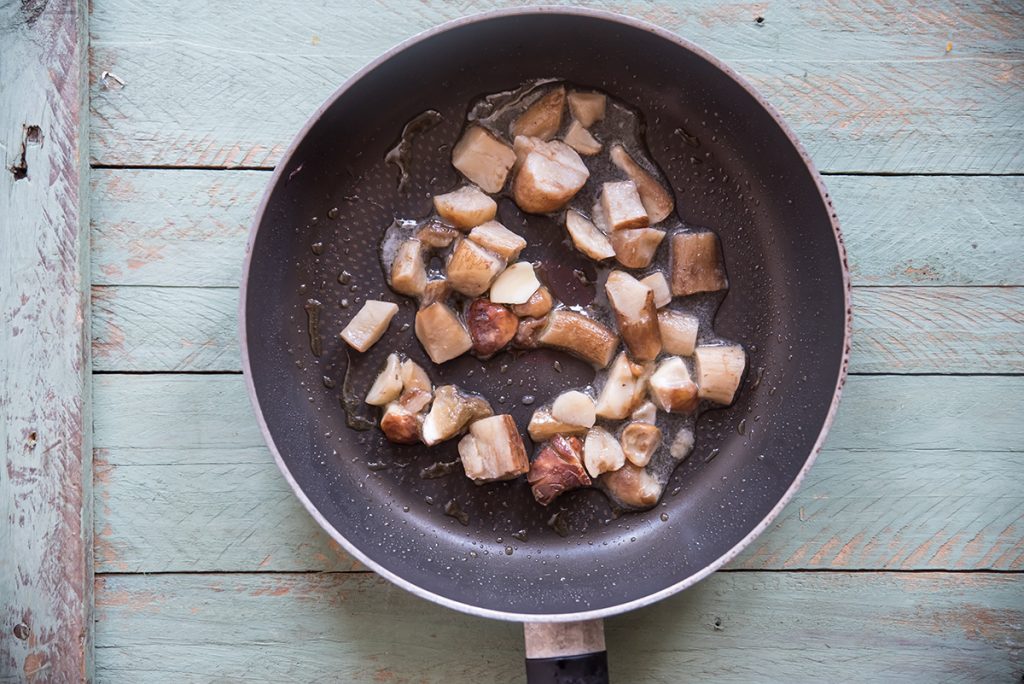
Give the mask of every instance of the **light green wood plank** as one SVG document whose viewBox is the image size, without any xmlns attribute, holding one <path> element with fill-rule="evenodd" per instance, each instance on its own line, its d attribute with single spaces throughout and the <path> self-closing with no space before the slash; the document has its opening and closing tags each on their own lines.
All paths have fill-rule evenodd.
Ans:
<svg viewBox="0 0 1024 684">
<path fill-rule="evenodd" d="M 853 288 L 854 326 L 851 372 L 920 373 L 1024 373 L 1024 288 L 886 288 Z M 238 292 L 232 288 L 96 287 L 93 293 L 93 349 L 95 369 L 107 371 L 232 371 L 240 369 L 236 317 Z"/>
<path fill-rule="evenodd" d="M 735 5 L 669 3 L 653 7 L 638 1 L 593 4 L 643 16 L 694 40 L 737 68 L 777 107 L 796 130 L 820 168 L 827 171 L 976 172 L 1021 172 L 1024 168 L 1021 96 L 1012 86 L 1024 77 L 1023 18 L 1011 8 L 989 3 L 952 7 L 937 3 L 807 3 L 789 8 Z M 136 0 L 116 0 L 98 5 L 93 20 L 93 71 L 112 70 L 128 84 L 122 88 L 95 80 L 92 91 L 92 151 L 94 163 L 112 165 L 273 166 L 305 119 L 347 76 L 390 46 L 442 20 L 509 3 L 484 2 L 399 5 L 343 3 L 301 8 L 267 2 L 207 4 L 198 0 L 141 9 Z M 760 27 L 752 20 L 762 11 L 768 20 Z"/>
<path fill-rule="evenodd" d="M 833 176 L 826 179 L 841 220 L 849 254 L 852 279 L 855 285 L 1024 285 L 1024 216 L 1019 207 L 1024 188 L 1023 177 L 883 177 Z M 100 169 L 93 171 L 92 218 L 92 251 L 94 285 L 237 286 L 247 231 L 269 176 L 267 172 L 239 171 Z"/>
<path fill-rule="evenodd" d="M 1020 678 L 1024 635 L 1024 575 L 785 573 L 719 573 L 690 590 L 655 605 L 606 621 L 611 681 L 675 684 L 685 680 L 727 682 L 771 681 L 1010 682 Z M 110 682 L 186 682 L 215 680 L 387 682 L 505 682 L 522 680 L 521 626 L 457 615 L 396 589 L 374 575 L 345 573 L 316 575 L 112 576 L 97 580 L 98 678 Z"/>
<path fill-rule="evenodd" d="M 731 567 L 755 569 L 1021 569 L 1024 565 L 1024 541 L 1019 533 L 1024 502 L 1024 428 L 1018 418 L 1024 410 L 1024 377 L 856 377 L 851 378 L 827 447 L 800 493 L 775 523 Z M 349 570 L 356 566 L 310 519 L 279 474 L 255 426 L 238 376 L 97 376 L 96 381 L 96 556 L 99 569 L 109 572 Z M 1002 397 L 994 407 L 988 396 Z"/>
</svg>

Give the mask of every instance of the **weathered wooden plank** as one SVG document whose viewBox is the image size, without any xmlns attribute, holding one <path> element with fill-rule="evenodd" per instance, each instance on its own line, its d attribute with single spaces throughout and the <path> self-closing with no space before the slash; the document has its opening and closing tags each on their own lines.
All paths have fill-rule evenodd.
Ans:
<svg viewBox="0 0 1024 684">
<path fill-rule="evenodd" d="M 1024 565 L 1024 543 L 1020 534 L 1024 497 L 1024 427 L 1018 418 L 1024 408 L 1024 377 L 894 377 L 856 376 L 851 379 L 827 447 L 800 493 L 777 521 L 732 567 L 755 569 L 1021 569 Z M 96 381 L 96 544 L 98 569 L 109 572 L 352 570 L 354 565 L 309 518 L 279 474 L 255 426 L 240 378 L 233 376 L 97 376 Z"/>
<path fill-rule="evenodd" d="M 709 1 L 693 8 L 682 2 L 649 7 L 640 2 L 593 3 L 649 18 L 699 43 L 735 66 L 783 113 L 806 145 L 820 168 L 827 171 L 974 172 L 1019 172 L 1024 170 L 1024 133 L 1021 102 L 1011 87 L 1024 77 L 1023 17 L 1011 8 L 988 3 L 950 7 L 933 3 L 808 3 L 790 8 L 768 8 L 759 4 L 720 6 Z M 393 44 L 444 19 L 507 3 L 384 5 L 344 3 L 302 9 L 271 3 L 218 3 L 215 8 L 197 0 L 141 11 L 134 0 L 120 0 L 97 7 L 93 32 L 93 71 L 114 70 L 127 85 L 96 79 L 92 89 L 92 161 L 108 165 L 273 166 L 308 115 L 356 69 Z M 763 11 L 768 20 L 759 25 L 753 19 Z"/>
<path fill-rule="evenodd" d="M 922 373 L 1008 373 L 1024 371 L 1024 288 L 872 288 L 853 288 L 854 326 L 851 372 Z M 93 292 L 93 352 L 95 369 L 107 371 L 234 371 L 240 369 L 236 317 L 238 292 L 232 288 L 96 287 Z"/>
<path fill-rule="evenodd" d="M 1021 656 L 1024 651 L 1024 575 L 998 574 L 719 573 L 693 588 L 656 605 L 605 621 L 612 681 L 679 682 L 680 671 L 696 681 L 1016 681 L 1021 675 Z M 97 579 L 99 677 L 108 682 L 241 680 L 252 681 L 437 682 L 508 682 L 522 679 L 521 626 L 451 613 L 410 595 L 367 573 L 300 575 L 218 575 L 110 576 Z"/>
<path fill-rule="evenodd" d="M 1024 269 L 1019 268 L 1024 252 L 1024 216 L 1020 210 L 1020 197 L 1024 195 L 1024 177 L 834 176 L 826 179 L 842 222 L 849 254 L 852 280 L 855 285 L 1024 285 Z M 104 285 L 237 286 L 247 231 L 270 174 L 256 171 L 97 169 L 92 173 L 92 283 Z"/>
<path fill-rule="evenodd" d="M 0 282 L 0 562 L 0 681 L 72 682 L 92 679 L 92 527 L 89 362 L 89 258 L 86 75 L 87 8 L 85 1 L 59 0 L 51 1 L 0 4 Z"/>
</svg>

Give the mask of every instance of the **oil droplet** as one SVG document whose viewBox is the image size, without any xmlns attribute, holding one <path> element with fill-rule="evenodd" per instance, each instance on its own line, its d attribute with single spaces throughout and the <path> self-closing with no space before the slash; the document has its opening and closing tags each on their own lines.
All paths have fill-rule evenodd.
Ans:
<svg viewBox="0 0 1024 684">
<path fill-rule="evenodd" d="M 322 378 L 323 385 L 329 389 L 333 389 L 336 385 L 334 380 L 328 376 L 324 375 Z"/>
<path fill-rule="evenodd" d="M 559 511 L 552 515 L 547 521 L 547 525 L 557 533 L 561 537 L 567 537 L 569 533 L 569 528 L 568 523 L 563 512 Z"/>
<path fill-rule="evenodd" d="M 668 522 L 669 518 L 668 514 L 663 512 L 662 514 L 661 512 L 660 519 L 664 522 Z"/>
<path fill-rule="evenodd" d="M 509 546 L 506 546 L 504 552 L 505 550 L 505 554 L 510 556 L 513 555 L 513 547 Z"/>
<path fill-rule="evenodd" d="M 410 329 L 410 325 L 409 323 L 405 323 L 399 328 L 400 332 L 404 332 Z"/>
<path fill-rule="evenodd" d="M 403 512 L 408 512 L 410 511 L 410 507 L 408 505 L 404 505 L 402 508 Z"/>
<path fill-rule="evenodd" d="M 705 463 L 710 462 L 720 453 L 720 448 L 715 448 L 711 450 L 711 451 L 705 459 L 704 461 Z"/>
<path fill-rule="evenodd" d="M 454 498 L 445 503 L 444 510 L 445 515 L 455 518 L 464 526 L 469 526 L 470 516 L 466 512 L 462 510 L 458 503 Z"/>
<path fill-rule="evenodd" d="M 327 213 L 327 217 L 331 220 L 336 220 L 338 217 L 340 212 L 338 207 L 334 207 L 329 209 Z"/>
<path fill-rule="evenodd" d="M 532 395 L 524 395 L 521 399 L 521 403 L 524 405 L 531 405 L 535 403 L 535 397 Z"/>
<path fill-rule="evenodd" d="M 298 291 L 299 295 L 305 295 L 308 290 L 308 286 L 305 284 L 300 284 L 298 288 Z"/>
<path fill-rule="evenodd" d="M 346 284 L 351 280 L 351 275 L 346 269 L 339 274 L 337 279 L 340 284 Z"/>
<path fill-rule="evenodd" d="M 562 372 L 562 368 L 560 362 L 556 359 L 553 363 L 553 367 L 556 372 Z"/>
<path fill-rule="evenodd" d="M 324 251 L 325 247 L 323 242 L 318 241 L 311 244 L 311 248 L 312 252 L 316 255 L 322 255 Z"/>
<path fill-rule="evenodd" d="M 425 502 L 429 505 L 434 505 L 435 501 L 434 497 L 428 495 L 424 497 Z"/>
<path fill-rule="evenodd" d="M 315 357 L 320 357 L 322 350 L 322 342 L 319 329 L 319 315 L 322 304 L 317 300 L 312 298 L 307 300 L 304 306 L 307 316 L 307 329 L 311 351 Z"/>
<path fill-rule="evenodd" d="M 738 434 L 742 436 L 745 435 L 746 429 L 746 422 L 747 424 L 746 418 L 740 420 L 739 424 L 737 426 L 737 430 Z"/>
<path fill-rule="evenodd" d="M 526 529 L 521 529 L 511 534 L 512 537 L 522 542 L 528 541 L 528 537 Z"/>
<path fill-rule="evenodd" d="M 349 300 L 346 298 L 344 298 L 340 300 L 339 304 L 341 308 L 347 308 L 349 305 Z"/>
</svg>

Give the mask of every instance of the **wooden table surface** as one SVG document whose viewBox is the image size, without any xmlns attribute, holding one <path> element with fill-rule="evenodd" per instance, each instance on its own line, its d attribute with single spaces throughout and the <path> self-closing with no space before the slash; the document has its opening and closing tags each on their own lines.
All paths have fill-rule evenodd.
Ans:
<svg viewBox="0 0 1024 684">
<path fill-rule="evenodd" d="M 587 3 L 650 20 L 705 47 L 750 80 L 782 113 L 804 142 L 833 194 L 850 253 L 855 321 L 850 378 L 836 425 L 801 491 L 772 527 L 725 569 L 681 595 L 606 622 L 613 678 L 620 682 L 739 681 L 1021 681 L 1024 676 L 1024 49 L 1024 9 L 1019 3 L 844 0 L 821 2 L 622 2 Z M 317 527 L 290 491 L 263 443 L 243 387 L 236 334 L 237 289 L 246 232 L 271 170 L 304 120 L 348 75 L 390 46 L 443 20 L 514 3 L 489 1 L 328 2 L 92 0 L 88 18 L 92 359 L 95 679 L 102 681 L 208 681 L 509 682 L 522 676 L 520 626 L 460 615 L 406 594 L 359 566 Z M 10 678 L 47 681 L 20 659 Z"/>
</svg>

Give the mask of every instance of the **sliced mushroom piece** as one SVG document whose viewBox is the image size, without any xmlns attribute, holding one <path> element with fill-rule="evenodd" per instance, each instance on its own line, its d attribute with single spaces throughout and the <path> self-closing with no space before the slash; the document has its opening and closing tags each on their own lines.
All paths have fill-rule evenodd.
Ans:
<svg viewBox="0 0 1024 684">
<path fill-rule="evenodd" d="M 605 284 L 605 290 L 610 304 L 615 316 L 619 332 L 631 355 L 636 361 L 647 361 L 654 360 L 660 352 L 662 346 L 656 308 L 654 302 L 654 295 L 651 289 L 626 272 L 617 270 L 610 273 Z"/>
<path fill-rule="evenodd" d="M 605 234 L 599 230 L 596 226 L 574 210 L 570 209 L 566 213 L 565 225 L 575 247 L 581 252 L 590 258 L 599 261 L 615 256 L 615 251 Z"/>
<path fill-rule="evenodd" d="M 488 193 L 499 193 L 504 186 L 509 171 L 515 161 L 515 154 L 511 148 L 480 126 L 474 125 L 468 128 L 454 147 L 452 153 L 452 165 L 470 181 Z"/>
<path fill-rule="evenodd" d="M 397 402 L 405 409 L 414 413 L 418 413 L 427 408 L 432 399 L 432 392 L 420 389 L 409 389 L 403 391 Z"/>
<path fill-rule="evenodd" d="M 458 450 L 466 475 L 477 484 L 511 479 L 529 471 L 530 466 L 523 442 L 512 416 L 504 414 L 474 420 L 469 428 L 469 433 L 458 443 Z"/>
<path fill-rule="evenodd" d="M 694 353 L 696 374 L 700 397 L 722 405 L 730 405 L 734 399 L 746 366 L 746 356 L 743 347 L 739 345 L 730 345 L 726 346 L 698 346 Z"/>
<path fill-rule="evenodd" d="M 442 249 L 448 247 L 459 235 L 459 231 L 437 220 L 430 220 L 419 229 L 416 235 L 416 239 L 420 240 L 425 246 L 435 249 Z"/>
<path fill-rule="evenodd" d="M 572 92 L 567 97 L 570 111 L 573 117 L 584 126 L 588 128 L 604 118 L 606 110 L 606 97 L 603 93 L 593 92 Z"/>
<path fill-rule="evenodd" d="M 649 389 L 651 398 L 660 409 L 671 413 L 684 414 L 692 413 L 697 407 L 699 400 L 697 384 L 691 379 L 689 371 L 684 361 L 679 356 L 673 356 L 662 361 L 649 379 Z"/>
<path fill-rule="evenodd" d="M 565 108 L 566 95 L 564 86 L 558 86 L 540 97 L 514 120 L 510 128 L 511 137 L 524 136 L 535 137 L 546 141 L 555 136 L 561 127 L 563 112 Z"/>
<path fill-rule="evenodd" d="M 642 203 L 648 215 L 651 225 L 659 223 L 671 215 L 674 208 L 674 200 L 670 192 L 647 171 L 636 162 L 621 145 L 615 144 L 610 149 L 610 156 L 612 161 L 636 186 Z"/>
<path fill-rule="evenodd" d="M 540 287 L 540 283 L 536 276 L 532 264 L 528 262 L 518 262 L 509 266 L 495 279 L 490 289 L 490 297 L 493 302 L 505 304 L 525 304 Z"/>
<path fill-rule="evenodd" d="M 419 308 L 424 309 L 436 303 L 444 303 L 450 294 L 452 289 L 447 278 L 429 279 L 425 286 L 419 302 Z"/>
<path fill-rule="evenodd" d="M 354 349 L 360 352 L 365 352 L 377 342 L 387 329 L 392 319 L 398 310 L 397 304 L 378 300 L 367 300 L 356 315 L 349 322 L 340 334 L 341 338 Z"/>
<path fill-rule="evenodd" d="M 515 335 L 518 328 L 518 319 L 507 307 L 493 303 L 485 298 L 478 298 L 471 303 L 466 313 L 466 321 L 473 344 L 472 348 L 473 352 L 482 357 L 487 357 L 492 355 L 511 341 Z"/>
<path fill-rule="evenodd" d="M 421 435 L 423 443 L 430 446 L 451 438 L 463 431 L 472 421 L 491 416 L 493 412 L 488 402 L 481 397 L 467 394 L 454 385 L 445 385 L 437 388 L 431 408 L 422 424 Z"/>
<path fill-rule="evenodd" d="M 492 220 L 496 216 L 497 205 L 494 200 L 475 186 L 468 185 L 451 192 L 435 196 L 433 202 L 436 210 L 441 217 L 457 228 L 467 230 Z"/>
<path fill-rule="evenodd" d="M 532 416 L 528 428 L 529 437 L 535 442 L 544 442 L 560 434 L 586 434 L 588 427 L 572 425 L 560 422 L 553 417 L 548 409 L 537 409 Z"/>
<path fill-rule="evenodd" d="M 504 259 L 468 239 L 459 239 L 447 263 L 447 279 L 452 289 L 470 297 L 475 297 L 485 293 L 492 283 L 505 266 Z"/>
<path fill-rule="evenodd" d="M 625 456 L 619 441 L 605 429 L 598 427 L 593 427 L 587 433 L 584 443 L 584 462 L 587 472 L 593 479 L 604 473 L 614 471 L 623 467 L 625 463 Z"/>
<path fill-rule="evenodd" d="M 437 302 L 417 312 L 415 322 L 415 332 L 418 339 L 433 362 L 439 365 L 472 349 L 472 340 L 466 328 L 451 309 L 445 304 Z"/>
<path fill-rule="evenodd" d="M 611 243 L 619 263 L 628 268 L 647 268 L 653 260 L 658 248 L 665 236 L 665 231 L 653 228 L 642 228 L 615 231 L 611 236 Z"/>
<path fill-rule="evenodd" d="M 669 354 L 681 356 L 689 356 L 693 354 L 696 346 L 699 327 L 699 321 L 696 316 L 668 309 L 663 309 L 658 312 L 658 319 L 664 351 Z"/>
<path fill-rule="evenodd" d="M 422 294 L 427 282 L 427 275 L 422 253 L 422 243 L 416 239 L 411 239 L 402 242 L 396 252 L 391 268 L 391 285 L 394 290 L 405 295 L 417 297 Z"/>
<path fill-rule="evenodd" d="M 601 480 L 609 495 L 619 504 L 629 509 L 640 510 L 651 508 L 657 503 L 661 496 L 663 488 L 660 482 L 644 468 L 636 466 L 630 463 L 620 469 L 603 476 Z"/>
<path fill-rule="evenodd" d="M 693 430 L 685 426 L 677 432 L 670 447 L 670 453 L 672 457 L 678 461 L 682 461 L 692 452 L 695 442 L 695 438 Z"/>
<path fill-rule="evenodd" d="M 563 142 L 557 140 L 548 142 L 535 140 L 532 151 L 527 153 L 512 182 L 512 197 L 521 210 L 531 213 L 548 213 L 558 210 L 567 204 L 585 184 L 589 176 L 589 171 L 577 152 Z"/>
<path fill-rule="evenodd" d="M 591 485 L 591 481 L 582 463 L 582 444 L 578 438 L 569 436 L 556 435 L 551 441 L 543 446 L 531 464 L 527 477 L 527 481 L 537 502 L 546 506 L 564 492 Z"/>
<path fill-rule="evenodd" d="M 510 261 L 515 259 L 526 245 L 526 240 L 497 221 L 490 220 L 475 227 L 469 232 L 469 239 L 506 260 Z"/>
<path fill-rule="evenodd" d="M 412 444 L 420 441 L 420 431 L 424 418 L 422 414 L 407 409 L 398 402 L 392 402 L 387 405 L 380 422 L 381 430 L 389 441 L 399 444 Z"/>
<path fill-rule="evenodd" d="M 661 430 L 654 425 L 638 422 L 631 422 L 624 427 L 621 436 L 621 443 L 626 459 L 634 465 L 642 467 L 647 465 L 653 455 L 661 445 L 662 437 Z"/>
<path fill-rule="evenodd" d="M 525 303 L 511 305 L 512 312 L 519 316 L 524 317 L 541 318 L 549 313 L 553 305 L 553 299 L 548 289 L 541 285 Z"/>
<path fill-rule="evenodd" d="M 652 425 L 656 424 L 657 414 L 657 408 L 653 402 L 649 401 L 644 401 L 636 407 L 630 415 L 630 419 L 634 422 L 646 423 Z"/>
<path fill-rule="evenodd" d="M 521 349 L 533 349 L 539 346 L 538 338 L 547 324 L 547 317 L 541 318 L 521 318 L 517 331 L 513 341 L 514 346 Z"/>
<path fill-rule="evenodd" d="M 428 375 L 424 369 L 418 364 L 410 359 L 407 359 L 401 362 L 400 373 L 404 392 L 416 390 L 426 391 L 428 394 L 432 392 L 432 384 Z"/>
<path fill-rule="evenodd" d="M 547 323 L 536 338 L 538 344 L 563 350 L 591 363 L 598 368 L 607 367 L 618 345 L 619 339 L 613 331 L 597 321 L 582 314 L 564 309 L 557 309 L 547 316 Z"/>
<path fill-rule="evenodd" d="M 560 394 L 554 401 L 551 408 L 551 415 L 554 420 L 570 425 L 588 428 L 594 425 L 596 419 L 595 404 L 592 398 L 584 393 L 576 390 L 572 390 Z"/>
<path fill-rule="evenodd" d="M 635 184 L 631 181 L 605 182 L 602 187 L 600 202 L 603 212 L 611 231 L 643 228 L 649 226 L 649 217 L 641 201 Z"/>
<path fill-rule="evenodd" d="M 376 378 L 368 392 L 365 401 L 369 405 L 383 406 L 397 399 L 401 394 L 403 387 L 400 370 L 402 364 L 397 354 L 392 353 L 386 358 L 385 366 Z"/>
<path fill-rule="evenodd" d="M 612 363 L 596 404 L 596 415 L 602 418 L 613 420 L 620 420 L 625 418 L 629 415 L 635 400 L 638 371 L 642 372 L 642 368 L 630 362 L 625 352 L 621 352 Z"/>
<path fill-rule="evenodd" d="M 602 149 L 602 145 L 578 120 L 573 120 L 563 138 L 564 142 L 582 155 L 592 156 L 600 153 Z"/>
<path fill-rule="evenodd" d="M 667 279 L 661 271 L 657 271 L 640 279 L 640 282 L 648 286 L 654 294 L 654 300 L 655 306 L 659 309 L 671 303 L 672 296 Z"/>
<path fill-rule="evenodd" d="M 717 235 L 710 231 L 697 232 L 675 233 L 671 239 L 671 289 L 674 296 L 683 296 L 703 292 L 712 292 L 728 289 L 728 282 L 722 258 L 720 243 Z"/>
</svg>

